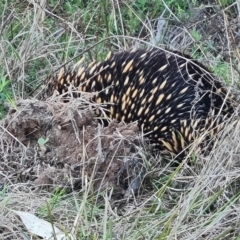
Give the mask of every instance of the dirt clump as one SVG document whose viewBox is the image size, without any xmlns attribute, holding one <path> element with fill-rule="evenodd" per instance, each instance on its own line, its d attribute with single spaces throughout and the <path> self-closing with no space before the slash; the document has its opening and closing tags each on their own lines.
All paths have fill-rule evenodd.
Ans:
<svg viewBox="0 0 240 240">
<path fill-rule="evenodd" d="M 68 103 L 51 100 L 44 102 L 33 99 L 29 100 L 22 100 L 17 103 L 17 110 L 10 110 L 7 117 L 0 122 L 1 131 L 0 133 L 1 137 L 0 148 L 1 153 L 0 160 L 0 171 L 4 173 L 3 180 L 4 184 L 9 184 L 19 182 L 28 182 L 37 186 L 46 187 L 59 185 L 75 190 L 81 188 L 83 184 L 92 180 L 94 189 L 97 190 L 108 187 L 113 187 L 116 189 L 116 197 L 123 195 L 127 185 L 119 183 L 119 173 L 125 165 L 126 159 L 134 155 L 138 152 L 138 145 L 140 144 L 139 131 L 136 123 L 126 125 L 112 120 L 107 127 L 103 127 L 96 119 L 90 105 L 81 110 L 81 103 L 77 100 L 73 100 Z"/>
</svg>

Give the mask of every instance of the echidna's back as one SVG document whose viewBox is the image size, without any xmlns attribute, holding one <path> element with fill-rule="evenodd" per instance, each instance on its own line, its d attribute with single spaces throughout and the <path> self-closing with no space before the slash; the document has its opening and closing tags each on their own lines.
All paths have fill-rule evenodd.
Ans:
<svg viewBox="0 0 240 240">
<path fill-rule="evenodd" d="M 99 92 L 92 100 L 98 103 L 106 103 L 109 110 L 109 116 L 114 119 L 127 122 L 138 121 L 140 127 L 150 138 L 153 142 L 158 143 L 161 150 L 166 150 L 175 154 L 179 154 L 185 147 L 210 127 L 210 130 L 216 127 L 214 131 L 210 131 L 210 135 L 213 135 L 223 127 L 222 122 L 234 112 L 234 108 L 232 104 L 232 94 L 227 97 L 227 91 L 220 82 L 215 79 L 203 66 L 187 57 L 175 53 L 157 49 L 152 50 L 137 50 L 129 52 L 121 52 L 113 55 L 109 55 L 105 61 L 100 63 L 91 63 L 85 68 L 80 68 L 76 70 L 68 70 L 63 69 L 58 76 L 53 76 L 49 81 L 47 92 L 51 94 L 56 91 L 60 94 L 69 91 L 70 83 L 73 86 L 72 91 L 76 90 L 80 91 L 95 92 Z"/>
</svg>

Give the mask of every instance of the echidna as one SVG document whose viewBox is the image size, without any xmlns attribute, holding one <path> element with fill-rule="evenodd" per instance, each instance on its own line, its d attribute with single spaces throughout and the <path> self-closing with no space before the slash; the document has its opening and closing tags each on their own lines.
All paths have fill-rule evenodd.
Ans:
<svg viewBox="0 0 240 240">
<path fill-rule="evenodd" d="M 76 97 L 80 96 L 81 92 L 97 92 L 91 100 L 97 103 L 104 103 L 107 109 L 106 113 L 110 118 L 127 123 L 137 121 L 140 129 L 149 137 L 152 142 L 157 144 L 159 149 L 164 153 L 170 153 L 182 158 L 187 154 L 186 147 L 190 145 L 194 140 L 201 140 L 200 136 L 205 135 L 205 141 L 221 130 L 228 118 L 230 118 L 234 111 L 234 97 L 222 83 L 201 64 L 187 56 L 174 52 L 158 49 L 147 50 L 139 49 L 137 50 L 125 51 L 114 54 L 109 54 L 105 61 L 101 62 L 92 62 L 86 67 L 81 67 L 70 69 L 62 68 L 59 73 L 47 79 L 47 84 L 45 96 L 49 96 L 55 94 L 68 94 Z"/>
</svg>

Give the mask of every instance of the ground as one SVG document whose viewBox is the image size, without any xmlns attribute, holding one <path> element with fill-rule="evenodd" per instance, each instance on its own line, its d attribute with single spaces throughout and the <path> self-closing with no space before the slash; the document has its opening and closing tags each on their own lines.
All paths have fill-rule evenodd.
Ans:
<svg viewBox="0 0 240 240">
<path fill-rule="evenodd" d="M 193 201 L 188 210 L 195 212 L 197 208 L 200 203 L 204 209 L 204 216 L 211 212 L 215 214 L 207 216 L 211 218 L 219 217 L 216 213 L 221 210 L 225 215 L 234 202 L 236 208 L 238 204 L 238 197 L 237 188 L 239 181 L 236 173 L 239 169 L 237 146 L 238 130 L 233 132 L 230 128 L 232 138 L 227 128 L 221 141 L 219 138 L 218 146 L 213 153 L 206 157 L 198 157 L 198 162 L 191 167 L 184 162 L 176 169 L 163 164 L 161 157 L 152 157 L 143 162 L 147 157 L 147 144 L 143 142 L 143 138 L 135 123 L 127 124 L 110 121 L 106 127 L 99 123 L 99 118 L 94 113 L 94 107 L 83 98 L 73 99 L 68 103 L 64 103 L 56 98 L 51 98 L 45 101 L 34 99 L 19 100 L 15 109 L 10 109 L 7 117 L 0 122 L 2 130 L 0 149 L 1 155 L 0 172 L 4 173 L 1 182 L 2 193 L 10 191 L 12 196 L 10 204 L 17 202 L 19 208 L 24 202 L 28 204 L 32 202 L 29 197 L 35 198 L 42 195 L 47 196 L 46 192 L 54 194 L 49 204 L 55 209 L 60 204 L 54 195 L 61 199 L 61 205 L 72 199 L 71 194 L 81 201 L 83 201 L 86 190 L 88 202 L 94 195 L 94 206 L 104 201 L 104 194 L 108 194 L 109 207 L 116 218 L 130 214 L 148 206 L 150 213 L 158 211 L 159 206 L 163 214 L 179 206 L 183 215 L 186 201 Z M 35 204 L 39 201 L 39 215 L 41 216 L 47 210 L 41 210 L 45 198 L 40 197 Z M 57 221 L 57 217 L 68 213 L 60 207 L 61 213 L 52 213 Z M 195 221 L 194 214 L 189 214 L 185 221 Z M 15 198 L 14 187 L 22 195 Z M 122 235 L 121 229 L 115 229 L 115 233 Z M 236 211 L 232 208 L 231 215 L 235 217 Z M 179 199 L 181 195 L 184 199 L 181 206 Z M 65 191 L 58 196 L 60 190 Z M 191 191 L 195 196 L 192 200 Z M 205 223 L 205 217 L 200 221 Z M 154 214 L 153 220 L 158 216 Z M 6 228 L 1 228 L 4 233 Z M 93 232 L 98 231 L 94 227 Z M 158 186 L 154 193 L 154 188 Z M 203 240 L 205 235 L 201 235 Z"/>
<path fill-rule="evenodd" d="M 7 117 L 1 122 L 2 128 L 8 129 L 1 134 L 5 142 L 1 146 L 1 152 L 5 152 L 2 160 L 7 163 L 1 166 L 1 171 L 5 172 L 8 177 L 2 179 L 3 183 L 12 182 L 26 182 L 33 183 L 37 186 L 45 186 L 54 185 L 65 187 L 76 190 L 81 187 L 83 175 L 89 181 L 93 177 L 94 185 L 94 190 L 109 187 L 114 187 L 113 199 L 119 198 L 119 193 L 122 197 L 126 189 L 119 187 L 119 177 L 120 171 L 129 157 L 137 153 L 137 145 L 139 145 L 140 135 L 137 125 L 134 123 L 127 125 L 113 121 L 106 127 L 99 123 L 90 108 L 83 110 L 77 108 L 82 103 L 76 100 L 66 103 L 51 101 L 42 102 L 35 99 L 18 101 L 17 106 L 17 110 L 11 109 Z M 19 154 L 22 155 L 20 159 Z"/>
</svg>

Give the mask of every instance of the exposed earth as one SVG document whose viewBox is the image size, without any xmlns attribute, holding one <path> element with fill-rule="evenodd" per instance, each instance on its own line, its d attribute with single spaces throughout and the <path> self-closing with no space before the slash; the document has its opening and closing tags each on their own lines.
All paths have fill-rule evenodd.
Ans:
<svg viewBox="0 0 240 240">
<path fill-rule="evenodd" d="M 69 190 L 77 190 L 87 185 L 92 181 L 94 190 L 113 187 L 113 198 L 125 197 L 130 195 L 131 190 L 136 191 L 139 187 L 143 178 L 133 181 L 139 173 L 142 178 L 145 173 L 145 168 L 130 172 L 132 166 L 139 168 L 142 164 L 139 155 L 139 150 L 138 146 L 142 144 L 142 139 L 136 123 L 126 125 L 112 120 L 107 127 L 103 127 L 96 118 L 92 111 L 91 106 L 78 99 L 73 100 L 68 103 L 63 103 L 59 101 L 51 100 L 44 102 L 33 99 L 26 100 L 22 100 L 17 103 L 17 110 L 11 109 L 5 119 L 0 122 L 1 130 L 0 160 L 2 163 L 0 166 L 0 171 L 5 174 L 5 178 L 1 178 L 1 186 L 13 183 L 26 182 L 33 185 L 33 188 L 43 187 L 48 188 L 59 186 Z M 83 109 L 79 107 L 84 105 Z"/>
</svg>

